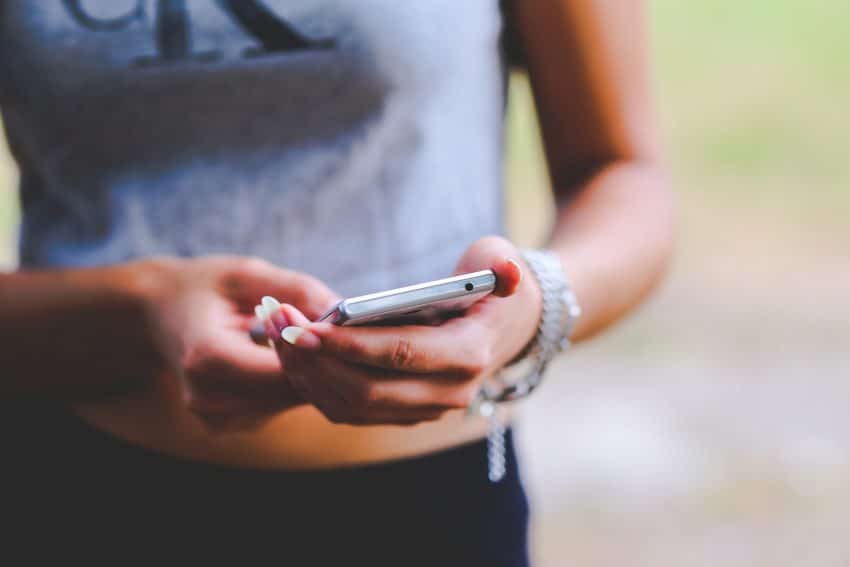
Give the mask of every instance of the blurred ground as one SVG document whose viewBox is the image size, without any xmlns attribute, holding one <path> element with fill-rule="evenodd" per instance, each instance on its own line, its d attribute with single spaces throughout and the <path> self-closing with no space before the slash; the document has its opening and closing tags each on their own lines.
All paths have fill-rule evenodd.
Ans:
<svg viewBox="0 0 850 567">
<path fill-rule="evenodd" d="M 539 565 L 766 566 L 842 566 L 850 564 L 850 545 L 844 532 L 850 520 L 850 267 L 850 82 L 849 1 L 834 0 L 806 3 L 784 0 L 653 1 L 652 5 L 659 99 L 680 202 L 680 251 L 667 284 L 637 316 L 593 343 L 581 346 L 558 363 L 542 392 L 525 404 L 519 428 L 524 465 L 535 507 L 535 547 Z M 546 230 L 546 184 L 526 85 L 520 77 L 512 85 L 509 181 L 512 231 L 521 243 L 539 243 Z M 0 190 L 0 229 L 12 226 L 15 216 L 10 192 Z M 8 230 L 0 230 L 0 261 L 10 262 Z"/>
</svg>

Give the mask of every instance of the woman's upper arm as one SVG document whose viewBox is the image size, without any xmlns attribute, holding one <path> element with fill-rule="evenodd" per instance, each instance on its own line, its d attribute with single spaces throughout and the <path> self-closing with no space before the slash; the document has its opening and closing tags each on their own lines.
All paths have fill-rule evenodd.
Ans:
<svg viewBox="0 0 850 567">
<path fill-rule="evenodd" d="M 556 192 L 568 191 L 606 163 L 623 160 L 655 161 L 658 156 L 656 124 L 651 100 L 649 75 L 646 2 L 639 0 L 514 0 L 510 14 L 526 56 L 529 74 L 536 102 L 553 184 Z"/>
</svg>

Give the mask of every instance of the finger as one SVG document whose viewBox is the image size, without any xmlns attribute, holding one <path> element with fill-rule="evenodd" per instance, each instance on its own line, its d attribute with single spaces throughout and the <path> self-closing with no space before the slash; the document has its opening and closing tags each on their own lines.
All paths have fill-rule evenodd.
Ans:
<svg viewBox="0 0 850 567">
<path fill-rule="evenodd" d="M 494 294 L 499 297 L 507 297 L 516 292 L 521 281 L 523 272 L 518 257 L 518 251 L 514 245 L 504 238 L 498 237 L 486 237 L 477 241 L 468 248 L 457 265 L 456 274 L 466 273 L 489 269 L 493 270 L 497 277 L 497 282 Z"/>
<path fill-rule="evenodd" d="M 288 375 L 305 401 L 312 403 L 330 422 L 354 425 L 409 425 L 440 419 L 449 409 L 466 408 L 473 398 L 474 387 L 451 385 L 437 377 L 435 382 L 414 379 L 409 376 L 397 376 L 388 380 L 386 376 L 375 377 L 375 369 L 368 370 L 354 366 L 334 358 L 308 353 L 300 353 L 288 346 L 290 350 L 288 361 Z"/>
<path fill-rule="evenodd" d="M 243 306 L 237 306 L 239 310 L 229 314 L 234 324 L 228 325 L 232 328 L 237 330 L 246 335 L 256 344 L 262 346 L 268 346 L 268 341 L 265 335 L 264 327 L 262 319 L 256 315 L 256 311 L 250 313 L 250 315 L 242 310 Z"/>
<path fill-rule="evenodd" d="M 317 357 L 312 353 L 295 347 L 281 338 L 275 344 L 275 349 L 282 364 L 286 369 L 286 376 L 288 380 L 302 399 L 315 405 L 321 402 L 325 401 L 334 403 L 344 399 L 340 385 L 340 380 L 335 379 L 340 373 L 340 368 L 325 366 L 329 359 L 325 357 Z M 303 321 L 300 314 L 290 306 L 285 305 L 282 311 L 289 314 L 288 318 Z"/>
<path fill-rule="evenodd" d="M 322 282 L 315 277 L 295 271 L 283 269 L 259 259 L 243 259 L 234 263 L 223 283 L 228 296 L 240 303 L 246 311 L 251 309 L 262 296 L 272 296 L 297 306 L 311 317 L 317 317 L 340 298 Z"/>
<path fill-rule="evenodd" d="M 317 351 L 321 346 L 321 339 L 310 330 L 311 324 L 309 319 L 295 307 L 285 303 L 281 308 L 281 312 L 288 325 L 280 331 L 280 337 L 284 343 L 296 347 L 301 350 Z"/>
<path fill-rule="evenodd" d="M 256 345 L 245 335 L 237 331 L 223 333 L 196 346 L 185 355 L 183 363 L 184 374 L 192 381 L 203 387 L 249 388 L 284 382 L 280 361 L 273 350 Z"/>
<path fill-rule="evenodd" d="M 351 408 L 319 403 L 314 405 L 331 423 L 361 426 L 389 425 L 394 426 L 409 426 L 441 419 L 449 410 L 440 406 L 415 408 L 377 408 L 366 411 L 362 411 Z"/>
<path fill-rule="evenodd" d="M 487 328 L 482 328 L 471 318 L 458 318 L 437 327 L 426 326 L 374 327 L 340 327 L 325 323 L 316 323 L 308 326 L 305 333 L 295 342 L 295 347 L 314 350 L 355 363 L 409 373 L 441 373 L 467 377 L 476 376 L 489 366 L 491 354 L 486 346 L 491 342 L 486 339 Z M 316 348 L 306 343 L 304 337 L 314 336 L 320 345 Z"/>
<path fill-rule="evenodd" d="M 472 385 L 459 385 L 448 382 L 436 383 L 427 382 L 422 380 L 407 380 L 399 379 L 374 381 L 369 384 L 370 389 L 367 398 L 369 407 L 376 411 L 385 410 L 390 410 L 402 412 L 408 411 L 445 411 L 451 409 L 460 409 L 468 407 L 478 390 Z"/>
<path fill-rule="evenodd" d="M 322 355 L 295 353 L 288 361 L 288 373 L 295 382 L 307 382 L 305 396 L 310 403 L 322 402 L 343 408 L 347 414 L 367 415 L 375 412 L 388 411 L 401 412 L 415 410 L 444 411 L 448 409 L 466 408 L 472 401 L 478 389 L 477 383 L 471 382 L 459 383 L 456 377 L 436 374 L 427 376 L 399 373 L 354 365 L 335 358 Z"/>
<path fill-rule="evenodd" d="M 289 304 L 284 304 L 281 309 L 284 316 L 290 325 L 304 327 L 306 328 L 311 322 L 310 318 L 296 307 Z"/>
</svg>

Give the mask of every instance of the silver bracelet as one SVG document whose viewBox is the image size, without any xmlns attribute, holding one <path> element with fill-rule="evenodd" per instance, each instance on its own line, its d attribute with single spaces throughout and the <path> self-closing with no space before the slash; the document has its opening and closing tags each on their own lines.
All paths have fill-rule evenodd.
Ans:
<svg viewBox="0 0 850 567">
<path fill-rule="evenodd" d="M 540 287 L 542 296 L 542 310 L 536 335 L 520 356 L 519 360 L 498 372 L 483 386 L 478 396 L 469 409 L 470 415 L 480 415 L 490 419 L 490 429 L 488 435 L 488 477 L 491 482 L 498 482 L 504 478 L 506 471 L 505 442 L 505 429 L 498 417 L 498 404 L 517 400 L 526 397 L 540 385 L 548 365 L 555 356 L 571 346 L 570 337 L 581 312 L 577 298 L 568 284 L 558 254 L 548 250 L 523 250 L 522 254 Z"/>
</svg>

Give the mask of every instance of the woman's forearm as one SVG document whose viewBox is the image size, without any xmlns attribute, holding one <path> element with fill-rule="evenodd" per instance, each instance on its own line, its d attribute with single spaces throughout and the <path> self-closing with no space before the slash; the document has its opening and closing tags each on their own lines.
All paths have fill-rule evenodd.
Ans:
<svg viewBox="0 0 850 567">
<path fill-rule="evenodd" d="M 550 246 L 560 254 L 566 273 L 583 309 L 583 314 L 572 337 L 577 340 L 587 338 L 609 326 L 635 307 L 654 287 L 664 273 L 672 253 L 673 233 L 672 199 L 665 170 L 662 166 L 638 161 L 613 162 L 600 169 L 576 190 L 567 193 L 576 196 L 560 207 Z"/>
<path fill-rule="evenodd" d="M 117 267 L 21 272 L 0 275 L 0 398 L 35 395 L 74 398 L 124 391 L 135 387 L 163 363 L 150 330 L 144 297 L 154 275 L 148 265 L 128 264 Z"/>
</svg>

